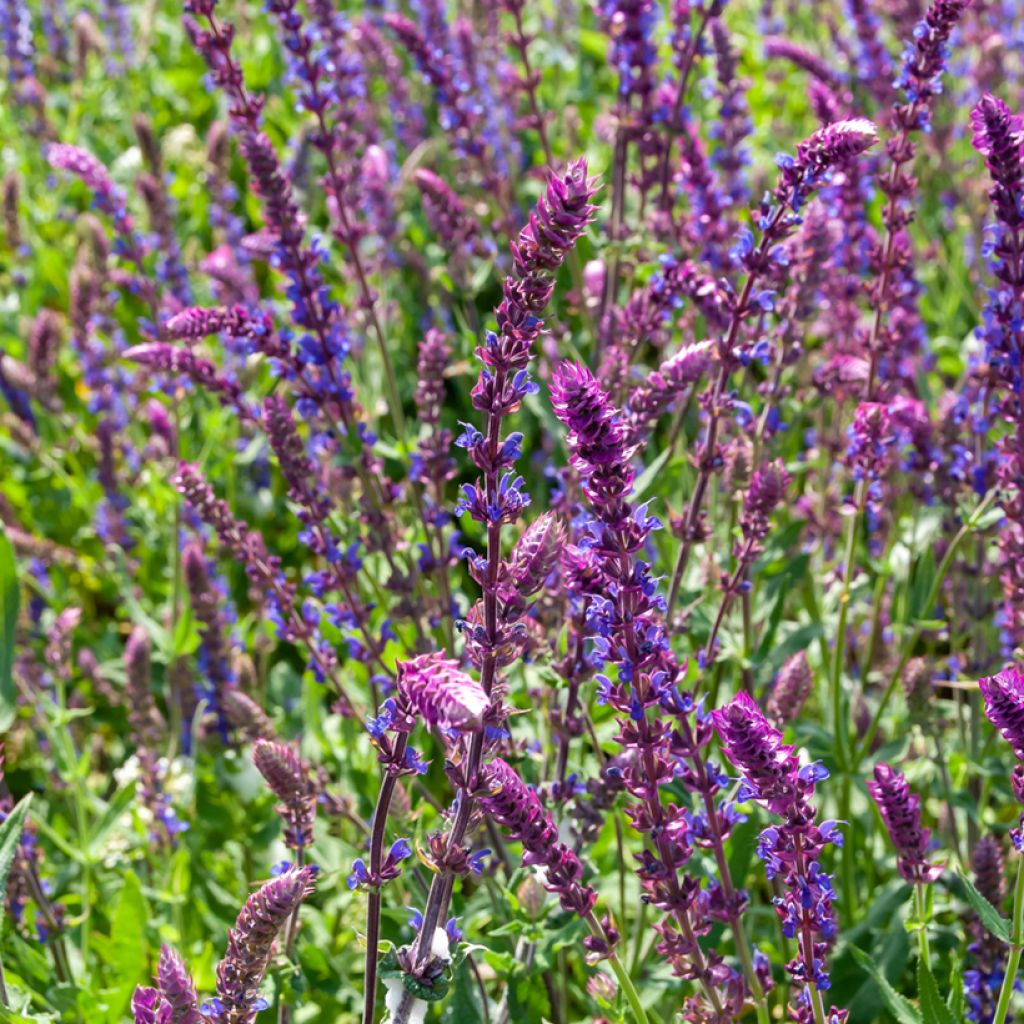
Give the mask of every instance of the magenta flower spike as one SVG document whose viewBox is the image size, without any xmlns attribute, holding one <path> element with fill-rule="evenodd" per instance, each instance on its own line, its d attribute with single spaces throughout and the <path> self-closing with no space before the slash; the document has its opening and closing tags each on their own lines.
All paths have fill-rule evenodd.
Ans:
<svg viewBox="0 0 1024 1024">
<path fill-rule="evenodd" d="M 216 1018 L 220 1024 L 251 1024 L 264 1004 L 259 996 L 259 989 L 272 955 L 274 941 L 300 903 L 313 892 L 314 870 L 310 867 L 291 870 L 267 882 L 247 900 L 233 928 L 229 931 L 227 953 L 216 968 L 217 980 Z"/>
<path fill-rule="evenodd" d="M 941 874 L 943 868 L 928 861 L 928 849 L 931 832 L 921 825 L 920 797 L 911 793 L 904 775 L 883 762 L 874 767 L 873 778 L 867 781 L 867 787 L 877 806 L 898 854 L 898 867 L 903 878 L 913 884 L 931 882 Z"/>
</svg>

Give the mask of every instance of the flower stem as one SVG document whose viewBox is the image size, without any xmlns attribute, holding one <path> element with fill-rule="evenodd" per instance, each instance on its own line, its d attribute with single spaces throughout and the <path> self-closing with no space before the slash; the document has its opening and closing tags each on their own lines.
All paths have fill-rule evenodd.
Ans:
<svg viewBox="0 0 1024 1024">
<path fill-rule="evenodd" d="M 834 646 L 831 679 L 831 697 L 834 737 L 837 749 L 837 758 L 841 768 L 846 768 L 848 731 L 846 717 L 843 712 L 842 691 L 842 675 L 844 660 L 846 631 L 849 611 L 850 591 L 854 568 L 854 552 L 857 534 L 866 498 L 866 486 L 863 481 L 857 484 L 855 496 L 855 513 L 849 518 L 846 538 L 841 591 L 839 599 L 838 621 Z"/>
<path fill-rule="evenodd" d="M 915 885 L 915 901 L 919 928 L 918 932 L 919 950 L 922 962 L 930 968 L 931 961 L 930 946 L 927 929 L 927 896 L 924 882 Z"/>
<path fill-rule="evenodd" d="M 376 1004 L 378 959 L 380 932 L 380 918 L 382 902 L 380 888 L 375 886 L 370 889 L 367 912 L 364 988 L 363 1024 L 373 1024 Z M 372 822 L 372 830 L 370 842 L 370 870 L 373 875 L 381 870 L 386 822 L 397 781 L 397 775 L 385 769 Z M 408 742 L 408 735 L 403 733 L 398 738 L 393 759 L 397 764 L 402 762 Z"/>
<path fill-rule="evenodd" d="M 1012 933 L 1007 964 L 994 1017 L 993 1024 L 1005 1024 L 1020 962 L 1024 937 L 1024 855 L 1018 858 L 1018 864 L 1014 894 Z"/>
<path fill-rule="evenodd" d="M 639 994 L 629 974 L 613 950 L 608 959 L 609 964 L 630 1006 L 636 1024 L 648 1024 L 648 1018 L 640 1000 Z M 594 935 L 602 940 L 606 938 L 603 928 L 591 912 L 586 918 L 586 922 Z"/>
</svg>

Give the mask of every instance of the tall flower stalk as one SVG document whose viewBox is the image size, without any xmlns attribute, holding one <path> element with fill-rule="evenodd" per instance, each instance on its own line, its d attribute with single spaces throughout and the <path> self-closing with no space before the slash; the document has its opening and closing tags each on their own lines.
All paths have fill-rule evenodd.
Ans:
<svg viewBox="0 0 1024 1024">
<path fill-rule="evenodd" d="M 617 679 L 599 676 L 599 700 L 611 704 L 619 714 L 617 740 L 628 755 L 622 778 L 633 802 L 628 811 L 634 829 L 649 839 L 637 870 L 647 899 L 666 916 L 656 926 L 662 938 L 659 948 L 679 976 L 696 980 L 708 1007 L 693 1010 L 723 1016 L 726 1001 L 743 1003 L 745 983 L 762 1022 L 768 1020 L 763 984 L 757 973 L 740 918 L 746 898 L 734 889 L 724 851 L 724 840 L 736 818 L 729 803 L 719 806 L 716 796 L 723 781 L 701 752 L 710 739 L 710 724 L 690 696 L 679 689 L 681 670 L 669 646 L 649 566 L 638 557 L 660 522 L 629 500 L 634 478 L 623 422 L 587 368 L 565 363 L 557 369 L 551 390 L 556 415 L 567 427 L 572 466 L 580 475 L 594 516 L 587 545 L 601 571 L 610 598 L 595 601 L 588 624 L 596 643 L 596 661 L 615 664 Z M 744 974 L 736 977 L 715 952 L 705 953 L 698 940 L 716 917 L 730 923 Z M 710 893 L 684 870 L 695 845 L 712 850 L 721 875 Z M 687 789 L 696 794 L 703 806 L 689 817 L 676 804 L 664 805 L 660 790 L 675 779 L 677 760 L 689 762 L 681 776 Z"/>
<path fill-rule="evenodd" d="M 980 680 L 979 685 L 985 704 L 985 714 L 1010 746 L 1017 761 L 1011 773 L 1011 784 L 1018 803 L 1024 805 L 1024 672 L 1019 665 L 1012 665 L 1003 672 Z M 993 1018 L 994 1024 L 1006 1024 L 1010 1002 L 1015 987 L 1024 944 L 1024 811 L 1017 827 L 1011 830 L 1011 839 L 1017 855 L 1017 868 L 1014 888 L 1011 933 L 1006 969 Z"/>
<path fill-rule="evenodd" d="M 827 954 L 837 935 L 832 882 L 819 863 L 820 852 L 827 844 L 842 845 L 842 835 L 834 821 L 816 823 L 813 799 L 816 783 L 828 777 L 828 772 L 818 764 L 801 766 L 793 748 L 782 743 L 782 734 L 773 728 L 748 694 L 742 693 L 712 715 L 727 758 L 742 772 L 743 784 L 738 798 L 754 800 L 782 820 L 778 826 L 769 826 L 760 834 L 757 851 L 769 878 L 781 877 L 787 891 L 774 902 L 785 936 L 797 939 L 799 953 L 787 966 L 787 971 L 802 988 L 794 1007 L 795 1020 L 822 1023 L 845 1020 L 846 1011 L 829 1010 L 827 1016 L 823 993 L 831 986 Z"/>
<path fill-rule="evenodd" d="M 722 419 L 732 406 L 727 390 L 728 381 L 741 362 L 742 347 L 741 330 L 746 321 L 763 309 L 760 297 L 755 298 L 754 289 L 765 276 L 778 270 L 784 254 L 780 244 L 799 224 L 801 210 L 813 193 L 822 186 L 829 171 L 853 160 L 873 145 L 877 137 L 875 126 L 863 118 L 836 122 L 819 130 L 799 145 L 795 157 L 781 157 L 779 181 L 774 191 L 762 201 L 757 220 L 761 234 L 757 241 L 751 231 L 744 232 L 735 250 L 739 263 L 747 271 L 744 284 L 732 306 L 728 324 L 715 343 L 716 373 L 707 393 L 701 397 L 707 419 L 704 436 L 699 449 L 698 474 L 682 524 L 682 541 L 672 574 L 667 603 L 670 613 L 675 607 L 693 545 L 705 538 L 707 532 L 703 520 L 703 503 L 712 475 L 720 464 L 718 437 Z"/>
<path fill-rule="evenodd" d="M 469 426 L 459 440 L 482 475 L 475 483 L 465 485 L 456 512 L 466 513 L 486 530 L 486 554 L 471 558 L 471 567 L 484 595 L 463 626 L 468 655 L 479 672 L 481 689 L 488 698 L 497 697 L 498 668 L 514 659 L 523 642 L 514 624 L 525 610 L 523 583 L 515 581 L 502 557 L 501 528 L 516 521 L 530 500 L 513 468 L 521 452 L 522 434 L 501 435 L 504 422 L 536 388 L 528 373 L 534 345 L 543 330 L 543 316 L 554 288 L 554 275 L 591 220 L 596 182 L 588 176 L 586 162 L 579 159 L 559 177 L 551 177 L 534 213 L 512 246 L 513 272 L 504 280 L 502 301 L 496 310 L 497 332 L 488 332 L 477 354 L 484 366 L 472 391 L 472 403 L 486 418 L 483 432 Z M 417 940 L 405 960 L 413 973 L 428 969 L 435 932 L 446 916 L 452 892 L 452 867 L 465 861 L 464 841 L 473 816 L 480 767 L 487 740 L 484 728 L 474 729 L 454 774 L 458 792 L 457 804 L 428 895 Z M 363 1024 L 372 1024 L 376 992 L 367 992 Z M 376 814 L 387 813 L 379 804 Z"/>
</svg>

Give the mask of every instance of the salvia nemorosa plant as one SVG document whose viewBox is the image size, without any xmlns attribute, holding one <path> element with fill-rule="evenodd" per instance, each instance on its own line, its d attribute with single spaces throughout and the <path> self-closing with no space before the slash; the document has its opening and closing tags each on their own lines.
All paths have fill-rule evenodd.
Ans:
<svg viewBox="0 0 1024 1024">
<path fill-rule="evenodd" d="M 0 504 L 0 868 L 8 926 L 0 928 L 0 1018 L 158 1024 L 481 1021 L 863 1024 L 1005 1024 L 1024 1012 L 1019 973 L 1024 937 L 1024 325 L 1024 10 L 1008 0 L 860 0 L 602 0 L 598 3 L 280 0 L 154 0 L 149 5 L 0 1 Z"/>
</svg>

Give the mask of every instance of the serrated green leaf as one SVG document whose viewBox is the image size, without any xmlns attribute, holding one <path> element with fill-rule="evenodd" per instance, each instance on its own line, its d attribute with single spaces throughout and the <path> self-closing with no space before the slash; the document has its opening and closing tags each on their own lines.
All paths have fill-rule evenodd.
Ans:
<svg viewBox="0 0 1024 1024">
<path fill-rule="evenodd" d="M 19 596 L 15 557 L 12 545 L 0 526 L 0 732 L 6 731 L 14 719 L 16 711 L 16 697 L 13 676 L 13 665 L 16 621 L 18 613 Z"/>
<path fill-rule="evenodd" d="M 927 963 L 922 958 L 919 962 L 918 971 L 919 993 L 922 1014 L 927 1024 L 960 1024 L 959 1020 L 951 1011 L 941 996 L 935 979 Z"/>
<path fill-rule="evenodd" d="M 446 996 L 451 983 L 443 975 L 434 980 L 433 985 L 426 985 L 411 975 L 402 973 L 402 980 L 403 987 L 416 998 L 428 1003 L 441 1001 Z"/>
<path fill-rule="evenodd" d="M 925 1024 L 920 1011 L 907 999 L 895 990 L 885 976 L 879 969 L 871 957 L 859 948 L 853 947 L 852 952 L 857 962 L 873 978 L 886 1005 L 900 1024 Z"/>
<path fill-rule="evenodd" d="M 1002 916 L 999 912 L 978 890 L 972 881 L 966 874 L 959 872 L 959 878 L 964 886 L 966 898 L 977 914 L 985 928 L 994 936 L 1005 943 L 1010 942 L 1011 925 L 1010 921 Z"/>
<path fill-rule="evenodd" d="M 5 898 L 8 878 L 18 847 L 31 799 L 31 793 L 20 801 L 0 826 L 0 896 Z M 0 937 L 2 937 L 7 914 L 0 912 Z"/>
</svg>

